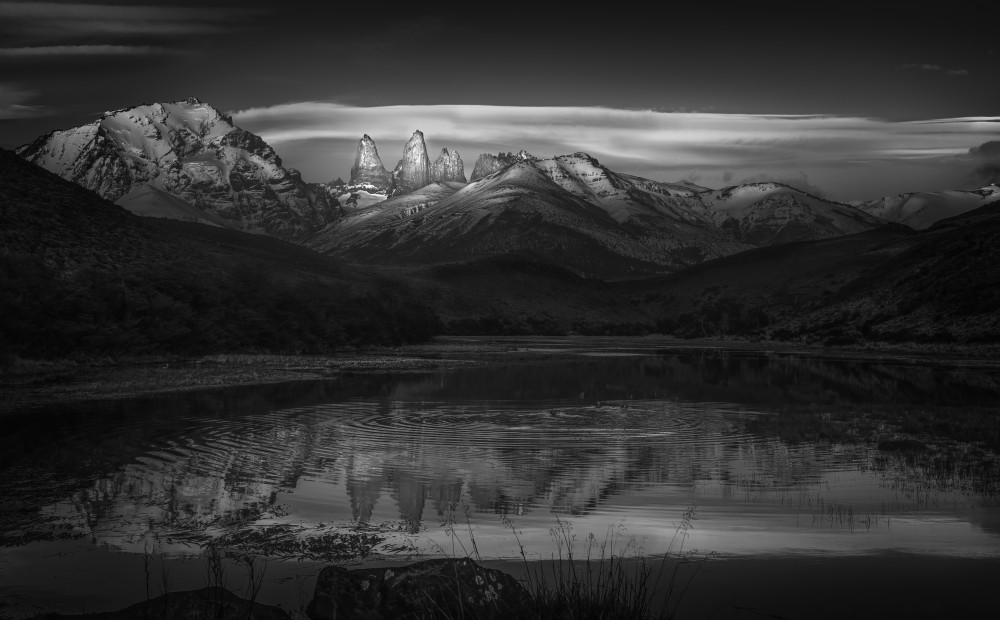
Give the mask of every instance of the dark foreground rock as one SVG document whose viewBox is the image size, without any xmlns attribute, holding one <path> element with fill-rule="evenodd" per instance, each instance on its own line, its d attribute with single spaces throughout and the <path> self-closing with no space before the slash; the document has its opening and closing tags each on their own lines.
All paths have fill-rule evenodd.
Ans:
<svg viewBox="0 0 1000 620">
<path fill-rule="evenodd" d="M 251 602 L 219 587 L 209 587 L 198 590 L 168 593 L 164 595 L 126 608 L 119 611 L 78 615 L 47 614 L 37 617 L 33 620 L 68 620 L 72 619 L 89 620 L 120 620 L 179 619 L 202 620 L 206 619 L 219 620 L 290 620 L 290 616 L 280 608 Z"/>
<path fill-rule="evenodd" d="M 383 619 L 452 618 L 514 618 L 526 616 L 530 608 L 528 591 L 516 580 L 503 572 L 487 569 L 469 559 L 439 559 L 420 562 L 401 567 L 349 570 L 333 566 L 325 568 L 318 577 L 314 597 L 306 613 L 314 620 Z"/>
</svg>

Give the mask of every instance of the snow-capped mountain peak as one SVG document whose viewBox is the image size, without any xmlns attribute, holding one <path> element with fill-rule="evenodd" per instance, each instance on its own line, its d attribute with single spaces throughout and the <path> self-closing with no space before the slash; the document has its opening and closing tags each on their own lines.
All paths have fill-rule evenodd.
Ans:
<svg viewBox="0 0 1000 620">
<path fill-rule="evenodd" d="M 251 231 L 294 237 L 332 221 L 340 214 L 323 193 L 306 185 L 296 170 L 284 168 L 280 157 L 260 137 L 236 127 L 229 116 L 194 97 L 174 102 L 145 104 L 104 113 L 100 119 L 83 126 L 49 133 L 17 149 L 18 155 L 141 214 L 190 219 Z M 191 209 L 175 208 L 186 202 Z"/>
</svg>

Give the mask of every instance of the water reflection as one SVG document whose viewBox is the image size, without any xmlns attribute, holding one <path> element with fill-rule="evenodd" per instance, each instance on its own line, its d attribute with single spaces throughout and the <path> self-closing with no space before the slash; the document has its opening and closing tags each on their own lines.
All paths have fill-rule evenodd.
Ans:
<svg viewBox="0 0 1000 620">
<path fill-rule="evenodd" d="M 697 504 L 699 520 L 693 532 L 698 547 L 723 553 L 852 552 L 888 548 L 960 555 L 996 554 L 998 548 L 996 507 L 997 461 L 993 448 L 972 452 L 945 435 L 892 444 L 900 429 L 892 416 L 930 416 L 957 404 L 973 408 L 998 402 L 1000 383 L 993 369 L 705 351 L 619 356 L 605 350 L 582 350 L 578 356 L 524 357 L 503 366 L 415 375 L 356 375 L 335 381 L 210 392 L 143 401 L 38 412 L 5 418 L 0 490 L 8 499 L 0 517 L 0 540 L 4 546 L 82 536 L 102 545 L 141 553 L 153 535 L 167 553 L 199 552 L 201 544 L 244 530 L 287 525 L 306 538 L 335 531 L 379 532 L 388 549 L 429 549 L 448 545 L 449 522 L 476 536 L 479 552 L 512 558 L 519 551 L 509 532 L 512 524 L 535 552 L 546 556 L 555 515 L 572 523 L 581 536 L 624 522 L 630 534 L 647 540 L 651 552 L 664 549 L 686 507 Z"/>
</svg>

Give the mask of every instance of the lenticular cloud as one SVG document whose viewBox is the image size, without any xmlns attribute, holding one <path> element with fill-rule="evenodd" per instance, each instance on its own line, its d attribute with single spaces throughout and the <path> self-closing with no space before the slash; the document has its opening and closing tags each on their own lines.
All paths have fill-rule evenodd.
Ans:
<svg viewBox="0 0 1000 620">
<path fill-rule="evenodd" d="M 479 152 L 526 149 L 541 156 L 585 151 L 616 170 L 663 179 L 694 171 L 722 178 L 723 174 L 809 173 L 811 178 L 823 178 L 830 169 L 851 166 L 874 167 L 957 158 L 996 133 L 999 119 L 991 117 L 940 119 L 917 122 L 893 122 L 872 118 L 819 115 L 764 115 L 667 112 L 586 107 L 557 107 L 453 105 L 359 107 L 334 103 L 299 102 L 233 112 L 237 124 L 258 134 L 281 151 L 294 152 L 294 143 L 321 140 L 354 143 L 366 132 L 382 147 L 402 141 L 417 128 L 436 143 L 451 145 L 473 145 Z"/>
</svg>

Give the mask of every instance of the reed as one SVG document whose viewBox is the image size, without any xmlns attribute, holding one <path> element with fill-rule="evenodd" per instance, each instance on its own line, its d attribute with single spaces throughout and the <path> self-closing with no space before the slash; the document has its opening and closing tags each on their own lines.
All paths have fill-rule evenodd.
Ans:
<svg viewBox="0 0 1000 620">
<path fill-rule="evenodd" d="M 695 507 L 691 506 L 684 513 L 663 556 L 646 556 L 641 540 L 627 536 L 623 523 L 610 525 L 602 541 L 590 533 L 583 541 L 578 541 L 570 523 L 556 516 L 556 524 L 550 531 L 557 549 L 548 560 L 529 560 L 529 554 L 521 542 L 517 528 L 508 515 L 503 517 L 503 524 L 510 529 L 517 543 L 524 570 L 523 581 L 529 596 L 529 620 L 667 620 L 677 617 L 677 611 L 687 591 L 704 562 L 715 554 L 700 555 L 697 550 L 685 551 L 684 547 L 695 518 Z M 467 528 L 469 542 L 467 547 L 454 528 L 455 520 L 449 519 L 446 526 L 452 541 L 451 557 L 468 557 L 481 563 L 471 524 Z M 498 609 L 474 614 L 462 612 L 457 616 L 463 620 L 502 617 Z M 452 615 L 435 613 L 434 617 L 453 619 Z"/>
</svg>

